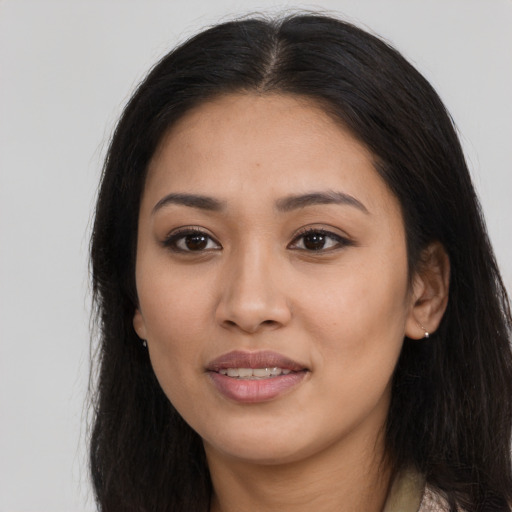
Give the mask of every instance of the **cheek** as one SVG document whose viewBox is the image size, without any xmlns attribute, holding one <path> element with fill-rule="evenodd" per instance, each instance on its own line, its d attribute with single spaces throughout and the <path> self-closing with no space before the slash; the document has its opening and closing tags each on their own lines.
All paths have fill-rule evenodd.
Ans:
<svg viewBox="0 0 512 512">
<path fill-rule="evenodd" d="M 358 279 L 356 274 L 344 280 L 344 286 L 329 288 L 326 293 L 311 297 L 317 305 L 315 316 L 308 315 L 311 321 L 307 329 L 315 341 L 314 358 L 317 375 L 321 376 L 318 393 L 327 397 L 323 409 L 329 411 L 326 421 L 334 426 L 366 417 L 377 408 L 384 414 L 388 406 L 390 383 L 403 343 L 405 319 L 404 297 L 406 283 L 398 285 L 393 280 L 380 278 Z M 332 400 L 336 401 L 337 406 L 332 407 Z"/>
<path fill-rule="evenodd" d="M 144 318 L 149 340 L 158 345 L 168 345 L 170 349 L 187 344 L 179 342 L 188 338 L 195 339 L 204 328 L 209 315 L 211 300 L 210 294 L 204 291 L 210 289 L 202 280 L 192 279 L 185 273 L 164 268 L 160 265 L 154 265 L 146 265 L 150 270 L 145 272 L 137 282 L 137 287 L 140 305 Z"/>
<path fill-rule="evenodd" d="M 151 275 L 146 272 L 138 288 L 139 300 L 147 335 L 150 358 L 155 373 L 164 391 L 173 403 L 176 396 L 184 393 L 202 369 L 200 356 L 205 342 L 209 337 L 211 330 L 211 299 L 194 283 L 179 274 L 167 276 L 159 271 Z"/>
<path fill-rule="evenodd" d="M 206 307 L 197 293 L 190 292 L 177 294 L 172 292 L 177 288 L 167 288 L 163 289 L 159 286 L 155 286 L 143 306 L 141 298 L 141 307 L 146 306 L 148 313 L 145 318 L 148 329 L 148 347 L 151 364 L 157 379 L 162 389 L 169 400 L 185 419 L 202 414 L 197 404 L 204 404 L 203 389 L 197 384 L 204 376 L 202 364 L 200 356 L 204 347 L 203 340 L 207 339 L 208 327 L 205 326 Z"/>
<path fill-rule="evenodd" d="M 379 269 L 371 271 L 353 267 L 347 271 L 343 270 L 342 275 L 337 278 L 330 279 L 327 285 L 320 288 L 308 285 L 307 303 L 302 304 L 308 309 L 315 312 L 315 316 L 324 327 L 343 332 L 367 332 L 378 331 L 384 334 L 388 331 L 402 331 L 408 311 L 407 304 L 407 280 L 405 271 L 395 271 L 391 269 Z"/>
<path fill-rule="evenodd" d="M 302 304 L 303 316 L 309 319 L 309 325 L 304 327 L 316 340 L 319 364 L 323 366 L 325 361 L 337 361 L 336 370 L 354 376 L 354 382 L 363 380 L 374 372 L 392 373 L 403 342 L 406 318 L 408 314 L 407 299 L 407 276 L 403 259 L 388 266 L 364 265 L 364 262 L 350 267 L 350 271 L 343 271 L 338 278 L 329 280 L 327 285 L 321 290 L 311 293 L 314 287 L 309 287 L 308 301 Z"/>
</svg>

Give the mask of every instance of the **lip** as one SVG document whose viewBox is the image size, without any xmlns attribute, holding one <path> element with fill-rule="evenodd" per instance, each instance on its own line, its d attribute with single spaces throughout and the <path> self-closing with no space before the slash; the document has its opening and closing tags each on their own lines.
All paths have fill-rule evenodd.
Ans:
<svg viewBox="0 0 512 512">
<path fill-rule="evenodd" d="M 291 391 L 303 381 L 309 370 L 306 366 L 280 354 L 272 351 L 249 352 L 241 351 L 233 351 L 220 356 L 209 363 L 206 368 L 210 381 L 221 395 L 233 401 L 241 403 L 258 403 L 273 400 Z M 282 369 L 291 370 L 288 374 L 254 380 L 248 379 L 232 378 L 218 372 L 223 369 L 234 368 L 270 368 L 277 367 Z"/>
<path fill-rule="evenodd" d="M 270 351 L 246 352 L 248 351 L 234 351 L 224 354 L 210 362 L 207 366 L 208 371 L 217 372 L 222 369 L 233 368 L 252 368 L 250 369 L 269 367 L 277 367 L 294 371 L 308 370 L 306 366 L 295 361 L 276 352 Z"/>
</svg>

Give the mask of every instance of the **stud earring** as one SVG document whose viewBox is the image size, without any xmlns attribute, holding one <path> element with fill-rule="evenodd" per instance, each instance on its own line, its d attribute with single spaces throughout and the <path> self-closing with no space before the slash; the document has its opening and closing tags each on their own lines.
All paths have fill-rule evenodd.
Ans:
<svg viewBox="0 0 512 512">
<path fill-rule="evenodd" d="M 147 348 L 147 340 L 143 339 L 142 342 L 143 347 L 146 348 Z"/>
<path fill-rule="evenodd" d="M 424 326 L 418 323 L 419 327 L 424 331 L 424 339 L 428 339 L 430 337 L 430 333 L 423 327 Z"/>
</svg>

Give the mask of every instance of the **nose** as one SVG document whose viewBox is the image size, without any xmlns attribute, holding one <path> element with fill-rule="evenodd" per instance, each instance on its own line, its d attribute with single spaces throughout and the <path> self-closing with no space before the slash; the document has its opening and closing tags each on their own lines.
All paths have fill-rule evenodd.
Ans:
<svg viewBox="0 0 512 512">
<path fill-rule="evenodd" d="M 219 324 L 228 329 L 237 329 L 246 333 L 256 333 L 262 330 L 279 328 L 287 324 L 291 318 L 291 310 L 283 281 L 283 276 L 274 260 L 260 250 L 248 250 L 227 262 L 222 278 L 221 295 L 217 308 L 216 317 Z"/>
</svg>

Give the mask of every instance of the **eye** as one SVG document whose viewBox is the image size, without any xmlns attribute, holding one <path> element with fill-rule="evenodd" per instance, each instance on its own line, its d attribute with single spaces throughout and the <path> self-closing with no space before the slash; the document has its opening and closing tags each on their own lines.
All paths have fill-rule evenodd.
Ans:
<svg viewBox="0 0 512 512">
<path fill-rule="evenodd" d="M 201 252 L 221 249 L 220 244 L 204 231 L 194 228 L 186 228 L 173 232 L 164 240 L 163 245 L 176 252 Z"/>
<path fill-rule="evenodd" d="M 353 243 L 349 240 L 339 235 L 326 230 L 315 228 L 309 228 L 296 236 L 289 246 L 290 248 L 313 252 L 316 251 L 323 251 L 334 250 Z"/>
</svg>

